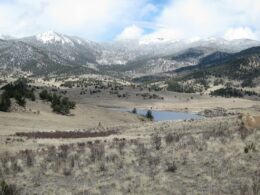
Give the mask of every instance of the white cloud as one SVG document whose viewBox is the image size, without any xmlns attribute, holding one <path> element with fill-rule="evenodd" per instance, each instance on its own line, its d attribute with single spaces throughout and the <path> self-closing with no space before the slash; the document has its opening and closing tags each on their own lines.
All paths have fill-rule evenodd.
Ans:
<svg viewBox="0 0 260 195">
<path fill-rule="evenodd" d="M 164 7 L 160 15 L 156 18 L 155 23 L 164 26 L 164 28 L 174 29 L 180 32 L 182 37 L 189 39 L 194 36 L 207 37 L 215 36 L 222 37 L 226 31 L 231 29 L 235 27 L 245 26 L 249 26 L 259 32 L 260 26 L 260 0 L 220 0 L 216 1 L 210 0 L 171 0 L 169 4 Z M 242 38 L 245 37 L 256 38 L 253 32 L 250 32 L 250 29 L 244 29 L 242 30 L 238 28 L 236 31 L 236 36 L 239 37 L 238 34 L 240 34 Z"/>
<path fill-rule="evenodd" d="M 230 29 L 225 33 L 224 38 L 228 40 L 243 39 L 257 39 L 257 37 L 256 33 L 253 32 L 250 28 L 246 27 L 239 27 L 241 28 L 236 28 Z"/>
<path fill-rule="evenodd" d="M 129 26 L 124 29 L 117 37 L 118 40 L 136 39 L 138 39 L 142 37 L 143 33 L 144 32 L 142 28 L 138 27 L 139 26 L 131 25 L 133 26 Z"/>
<path fill-rule="evenodd" d="M 197 36 L 202 37 L 217 36 L 222 37 L 229 34 L 235 34 L 238 38 L 242 33 L 243 37 L 251 37 L 258 36 L 260 31 L 260 0 L 169 0 L 164 5 L 151 0 L 36 0 L 16 0 L 0 2 L 0 33 L 5 34 L 10 34 L 14 36 L 21 36 L 30 35 L 44 31 L 52 30 L 67 34 L 82 36 L 91 39 L 100 39 L 107 36 L 111 38 L 121 29 L 134 25 L 143 28 L 146 33 L 146 28 L 153 32 L 150 36 L 166 36 L 166 38 L 185 38 L 190 39 Z M 141 33 L 136 31 L 131 33 L 137 38 Z M 241 26 L 250 28 L 252 32 L 248 29 L 238 30 Z"/>
<path fill-rule="evenodd" d="M 209 34 L 213 34 L 217 33 L 218 29 L 224 24 L 222 22 L 223 18 L 216 11 L 213 5 L 212 1 L 198 0 L 175 0 L 169 5 L 165 7 L 161 14 L 156 20 L 156 22 L 165 26 L 169 28 L 176 29 L 182 32 L 183 38 L 194 36 L 206 36 Z"/>
<path fill-rule="evenodd" d="M 0 29 L 2 33 L 24 36 L 50 30 L 50 29 L 67 34 L 80 35 L 92 39 L 99 38 L 110 33 L 112 33 L 125 26 L 131 21 L 136 20 L 140 15 L 145 4 L 146 0 L 89 0 L 12 0 L 14 1 L 5 3 L 10 8 L 8 12 L 6 8 L 1 9 L 1 1 L 0 3 Z M 1 21 L 1 18 L 12 18 L 4 21 L 7 23 Z M 2 16 L 6 11 L 8 16 Z"/>
<path fill-rule="evenodd" d="M 181 32 L 177 30 L 171 29 L 165 29 L 163 28 L 147 35 L 145 35 L 141 38 L 141 42 L 140 43 L 154 42 L 171 41 L 175 41 L 181 38 Z"/>
</svg>

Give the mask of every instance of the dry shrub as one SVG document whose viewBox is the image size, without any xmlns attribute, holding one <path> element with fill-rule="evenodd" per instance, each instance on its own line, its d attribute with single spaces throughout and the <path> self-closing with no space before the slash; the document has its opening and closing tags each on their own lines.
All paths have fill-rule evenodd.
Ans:
<svg viewBox="0 0 260 195">
<path fill-rule="evenodd" d="M 158 165 L 160 164 L 160 157 L 158 156 L 150 156 L 152 155 L 148 156 L 148 163 L 150 171 L 150 175 L 153 180 L 155 176 L 156 175 L 159 173 Z"/>
<path fill-rule="evenodd" d="M 153 146 L 154 146 L 156 150 L 159 150 L 161 147 L 161 137 L 157 134 L 153 135 L 151 138 L 151 142 Z"/>
<path fill-rule="evenodd" d="M 62 172 L 63 170 L 63 175 L 66 176 L 70 176 L 72 172 L 72 170 L 70 168 L 67 167 L 63 168 Z"/>
<path fill-rule="evenodd" d="M 78 143 L 77 144 L 79 153 L 80 152 L 84 152 L 85 150 L 86 143 L 82 142 Z"/>
<path fill-rule="evenodd" d="M 157 167 L 160 163 L 160 157 L 158 156 L 149 156 L 148 159 L 149 167 L 153 168 Z"/>
<path fill-rule="evenodd" d="M 123 141 L 123 140 L 119 142 L 118 145 L 118 149 L 120 154 L 123 155 L 124 153 L 124 149 L 126 144 L 125 141 Z"/>
<path fill-rule="evenodd" d="M 60 152 L 58 154 L 60 158 L 65 159 L 67 158 L 69 150 L 69 145 L 60 145 L 59 148 Z"/>
<path fill-rule="evenodd" d="M 70 167 L 73 168 L 75 167 L 75 159 L 77 159 L 78 160 L 76 156 L 75 155 L 71 157 L 70 160 Z"/>
<path fill-rule="evenodd" d="M 41 174 L 42 173 L 38 172 L 36 174 L 32 176 L 32 182 L 35 187 L 37 187 L 41 185 Z"/>
<path fill-rule="evenodd" d="M 238 130 L 241 136 L 241 139 L 244 139 L 242 140 L 246 139 L 249 135 L 253 133 L 252 129 L 248 129 L 244 124 L 245 123 L 242 123 L 239 128 Z"/>
<path fill-rule="evenodd" d="M 110 162 L 115 163 L 119 158 L 119 156 L 117 154 L 113 153 L 107 156 L 106 157 L 106 162 Z"/>
<path fill-rule="evenodd" d="M 87 145 L 83 142 L 79 142 L 78 144 L 77 142 L 77 144 L 79 148 L 83 148 Z"/>
<path fill-rule="evenodd" d="M 167 145 L 171 144 L 173 142 L 180 142 L 178 141 L 182 138 L 181 137 L 179 134 L 175 133 L 168 133 L 164 138 Z"/>
<path fill-rule="evenodd" d="M 250 143 L 249 145 L 248 143 L 244 149 L 244 152 L 247 153 L 251 151 L 254 152 L 256 152 L 256 148 L 254 143 Z"/>
<path fill-rule="evenodd" d="M 105 164 L 105 162 L 101 161 L 103 162 L 100 162 L 99 166 L 99 170 L 100 172 L 104 172 L 108 169 L 107 168 Z"/>
<path fill-rule="evenodd" d="M 167 162 L 166 164 L 167 168 L 166 171 L 169 172 L 175 172 L 177 169 L 177 167 L 174 161 L 170 162 Z"/>
<path fill-rule="evenodd" d="M 239 192 L 240 190 L 240 195 L 248 195 L 249 193 L 249 186 L 246 184 L 241 184 L 240 187 Z"/>
<path fill-rule="evenodd" d="M 105 156 L 105 148 L 103 144 L 95 144 L 97 145 L 92 145 L 94 146 L 90 147 L 91 153 L 90 158 L 92 162 L 98 161 L 102 160 Z"/>
<path fill-rule="evenodd" d="M 136 143 L 136 152 L 138 156 L 145 156 L 146 155 L 148 151 L 144 144 L 145 143 Z"/>
<path fill-rule="evenodd" d="M 10 153 L 6 151 L 3 155 L 2 154 L 0 161 L 1 159 L 2 169 L 3 169 L 2 172 L 6 174 L 9 174 L 10 172 L 9 165 L 8 167 L 8 162 L 10 162 L 11 158 L 10 154 L 8 154 Z"/>
<path fill-rule="evenodd" d="M 19 193 L 19 191 L 17 187 L 15 186 L 17 185 L 11 184 L 7 184 L 4 180 L 0 182 L 0 195 L 18 195 Z"/>
<path fill-rule="evenodd" d="M 25 149 L 27 150 L 21 151 L 20 152 L 22 156 L 25 160 L 25 164 L 29 167 L 32 167 L 34 164 L 35 159 L 34 155 L 35 155 L 32 150 L 31 150 Z"/>
<path fill-rule="evenodd" d="M 256 171 L 253 177 L 253 183 L 252 187 L 253 193 L 255 195 L 259 195 L 260 193 L 260 170 Z"/>
<path fill-rule="evenodd" d="M 54 161 L 57 157 L 56 153 L 56 149 L 55 146 L 48 146 L 46 161 L 49 162 Z"/>
</svg>

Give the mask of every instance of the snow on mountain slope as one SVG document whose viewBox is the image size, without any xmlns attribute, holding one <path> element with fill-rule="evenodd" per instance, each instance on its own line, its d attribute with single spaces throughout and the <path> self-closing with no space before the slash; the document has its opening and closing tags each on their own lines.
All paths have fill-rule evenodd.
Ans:
<svg viewBox="0 0 260 195">
<path fill-rule="evenodd" d="M 260 45 L 260 42 L 248 39 L 228 41 L 224 39 L 214 37 L 203 39 L 198 37 L 191 40 L 178 40 L 159 37 L 149 37 L 145 39 L 135 40 L 123 40 L 103 43 L 91 42 L 75 36 L 69 36 L 51 31 L 32 36 L 18 39 L 8 39 L 4 36 L 0 37 L 0 67 L 22 67 L 30 65 L 30 69 L 36 65 L 38 69 L 48 67 L 48 63 L 55 64 L 55 68 L 61 65 L 70 66 L 87 66 L 90 64 L 98 68 L 99 65 L 105 65 L 110 66 L 117 65 L 126 66 L 125 72 L 129 71 L 134 74 L 140 73 L 145 74 L 150 74 L 173 70 L 181 67 L 195 65 L 202 58 L 215 52 L 234 53 L 252 47 Z M 47 73 L 50 70 L 45 68 Z M 42 60 L 45 58 L 49 60 Z"/>
<path fill-rule="evenodd" d="M 63 35 L 52 31 L 47 31 L 49 32 L 46 32 L 36 35 L 36 38 L 37 40 L 42 42 L 46 44 L 47 43 L 52 43 L 71 44 L 73 47 L 74 45 L 74 44 L 70 39 Z"/>
<path fill-rule="evenodd" d="M 14 37 L 8 35 L 0 34 L 0 39 L 5 40 L 15 39 L 14 38 Z"/>
<path fill-rule="evenodd" d="M 158 74 L 160 73 L 172 71 L 182 67 L 191 66 L 195 65 L 195 63 L 186 61 L 180 62 L 173 60 L 163 58 L 159 58 L 157 59 L 152 59 L 146 62 L 145 65 L 140 67 L 133 70 L 127 71 L 125 74 L 129 76 L 136 77 L 144 76 L 149 75 Z"/>
<path fill-rule="evenodd" d="M 42 33 L 35 36 L 27 37 L 20 39 L 19 40 L 35 47 L 43 51 L 44 52 L 51 58 L 52 54 L 57 55 L 64 59 L 64 60 L 68 62 L 65 64 L 80 65 L 85 65 L 88 63 L 96 63 L 96 57 L 98 54 L 97 44 L 93 43 L 95 42 L 86 41 L 83 39 L 77 37 L 69 36 L 50 31 L 48 32 Z"/>
</svg>

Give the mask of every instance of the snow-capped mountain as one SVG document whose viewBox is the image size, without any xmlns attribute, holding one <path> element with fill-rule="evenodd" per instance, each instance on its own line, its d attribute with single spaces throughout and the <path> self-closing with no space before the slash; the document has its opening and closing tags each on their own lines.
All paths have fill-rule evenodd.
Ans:
<svg viewBox="0 0 260 195">
<path fill-rule="evenodd" d="M 252 47 L 260 45 L 260 41 L 245 39 L 229 41 L 222 38 L 211 37 L 204 39 L 198 38 L 191 40 L 186 40 L 166 39 L 156 37 L 158 38 L 149 38 L 137 40 L 124 40 L 108 43 L 102 44 L 103 48 L 101 51 L 101 56 L 98 56 L 98 62 L 103 65 L 126 65 L 130 61 L 139 60 L 140 57 L 150 57 L 152 58 L 157 57 L 161 57 L 180 53 L 190 48 L 196 48 L 200 47 L 209 48 L 209 50 L 225 52 L 229 52 L 231 53 L 236 52 Z"/>
<path fill-rule="evenodd" d="M 138 40 L 125 40 L 102 43 L 92 42 L 78 37 L 66 35 L 51 31 L 28 37 L 16 39 L 10 39 L 6 36 L 0 37 L 0 68 L 7 69 L 19 68 L 22 70 L 40 73 L 56 72 L 77 70 L 84 71 L 97 71 L 106 65 L 107 66 L 120 65 L 123 72 L 134 74 L 138 72 L 144 74 L 148 74 L 169 71 L 182 67 L 196 65 L 201 58 L 216 52 L 222 52 L 231 53 L 240 51 L 252 47 L 260 45 L 258 41 L 251 40 L 247 39 L 228 41 L 224 39 L 211 37 L 206 39 L 196 38 L 189 40 L 177 40 L 154 37 Z"/>
<path fill-rule="evenodd" d="M 45 44 L 52 44 L 56 43 L 65 44 L 69 44 L 74 46 L 74 45 L 73 41 L 68 38 L 65 36 L 52 31 L 47 31 L 49 32 L 46 32 L 36 35 L 36 39 L 39 41 L 40 41 Z"/>
<path fill-rule="evenodd" d="M 0 50 L 1 48 L 0 57 L 1 61 L 0 63 L 0 67 L 6 70 L 10 70 L 14 68 L 20 68 L 21 70 L 39 73 L 57 72 L 63 69 L 67 70 L 77 69 L 80 67 L 87 67 L 86 65 L 92 64 L 96 64 L 96 56 L 98 55 L 97 44 L 92 42 L 86 41 L 80 38 L 76 37 L 72 37 L 65 35 L 53 32 L 46 32 L 34 36 L 17 39 L 5 40 L 0 40 Z"/>
<path fill-rule="evenodd" d="M 46 32 L 30 37 L 23 38 L 19 40 L 43 51 L 49 58 L 53 58 L 54 55 L 59 56 L 60 59 L 56 62 L 60 64 L 69 65 L 85 65 L 89 63 L 96 63 L 96 57 L 99 51 L 98 48 L 98 44 L 76 37 L 70 36 L 65 35 L 54 32 Z"/>
</svg>

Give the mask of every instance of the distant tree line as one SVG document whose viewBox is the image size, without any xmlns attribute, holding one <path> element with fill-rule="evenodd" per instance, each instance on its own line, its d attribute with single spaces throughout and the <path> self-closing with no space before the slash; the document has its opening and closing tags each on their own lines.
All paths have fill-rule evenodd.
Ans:
<svg viewBox="0 0 260 195">
<path fill-rule="evenodd" d="M 25 107 L 26 103 L 26 99 L 31 99 L 29 100 L 35 101 L 34 89 L 30 89 L 27 83 L 27 80 L 25 79 L 19 79 L 13 83 L 7 84 L 6 86 L 2 87 L 2 90 L 4 90 L 0 97 L 0 111 L 4 111 L 5 112 L 9 111 L 11 104 L 11 100 L 9 99 L 13 98 L 15 99 L 17 104 L 21 106 Z"/>
<path fill-rule="evenodd" d="M 253 81 L 252 79 L 247 79 L 243 81 L 241 85 L 243 87 L 250 87 L 251 88 L 256 87 L 256 85 Z"/>
<path fill-rule="evenodd" d="M 249 96 L 254 96 L 258 95 L 257 93 L 253 91 L 249 91 L 235 88 L 229 87 L 225 87 L 227 88 L 221 88 L 211 92 L 210 95 L 215 96 L 220 96 L 229 98 L 230 97 L 241 97 L 239 98 L 246 96 L 246 95 Z"/>
<path fill-rule="evenodd" d="M 178 92 L 183 93 L 195 93 L 196 91 L 193 86 L 189 85 L 185 85 L 178 83 L 180 82 L 174 81 L 169 81 L 168 84 L 167 90 L 170 91 Z"/>
<path fill-rule="evenodd" d="M 40 99 L 45 100 L 49 102 L 51 102 L 51 107 L 53 111 L 53 112 L 64 115 L 68 115 L 69 114 L 71 109 L 74 109 L 76 105 L 75 102 L 71 101 L 70 101 L 68 97 L 64 97 L 56 95 L 56 93 L 49 93 L 46 89 L 39 93 Z"/>
</svg>

